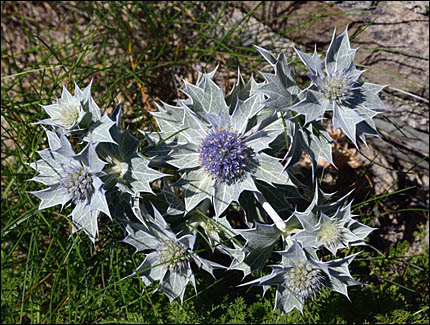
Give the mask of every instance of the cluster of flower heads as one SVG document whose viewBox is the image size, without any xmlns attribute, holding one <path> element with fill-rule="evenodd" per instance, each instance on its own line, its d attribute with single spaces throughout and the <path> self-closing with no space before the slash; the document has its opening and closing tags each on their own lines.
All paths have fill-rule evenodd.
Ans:
<svg viewBox="0 0 430 325">
<path fill-rule="evenodd" d="M 247 276 L 254 272 L 263 270 L 277 243 L 284 249 L 275 253 L 280 256 L 278 264 L 270 265 L 272 273 L 241 285 L 260 285 L 264 292 L 272 285 L 276 287 L 276 307 L 284 314 L 297 307 L 301 312 L 306 299 L 311 299 L 325 287 L 346 295 L 348 286 L 358 284 L 350 275 L 348 267 L 356 255 L 336 259 L 337 251 L 357 245 L 364 245 L 364 240 L 373 229 L 353 219 L 348 195 L 337 200 L 320 189 L 315 174 L 318 161 L 322 158 L 332 164 L 331 148 L 333 143 L 321 122 L 323 116 L 331 115 L 334 128 L 340 128 L 357 147 L 357 137 L 365 142 L 365 135 L 378 136 L 373 119 L 384 106 L 377 96 L 383 86 L 358 81 L 362 71 L 357 70 L 353 62 L 356 50 L 350 48 L 347 31 L 334 35 L 325 59 L 325 70 L 316 51 L 311 55 L 295 50 L 310 72 L 311 85 L 302 91 L 294 81 L 292 68 L 283 54 L 276 56 L 261 47 L 255 47 L 274 69 L 274 73 L 261 73 L 265 81 L 259 84 L 252 77 L 245 83 L 239 72 L 238 81 L 226 96 L 213 80 L 215 71 L 200 75 L 195 85 L 186 82 L 183 91 L 187 98 L 178 100 L 174 106 L 165 103 L 153 114 L 160 132 L 143 132 L 147 146 L 139 150 L 139 140 L 122 128 L 120 104 L 109 115 L 100 110 L 90 94 L 91 84 L 83 90 L 76 86 L 73 96 L 64 86 L 62 95 L 54 105 L 42 106 L 50 118 L 39 122 L 45 129 L 50 147 L 38 152 L 41 158 L 30 166 L 39 173 L 32 180 L 43 183 L 47 188 L 33 193 L 41 200 L 39 208 L 43 209 L 61 204 L 62 208 L 72 206 L 71 219 L 74 231 L 83 230 L 94 243 L 98 233 L 98 219 L 102 212 L 121 226 L 126 234 L 124 242 L 134 246 L 137 252 L 146 251 L 146 257 L 132 275 L 140 277 L 146 287 L 158 280 L 158 288 L 172 300 L 180 297 L 182 302 L 189 281 L 196 287 L 192 264 L 212 274 L 215 269 L 240 270 Z M 293 170 L 304 152 L 311 158 L 313 187 L 307 188 Z M 230 265 L 222 265 L 200 255 L 213 256 L 225 253 L 231 260 Z M 225 217 L 231 211 L 242 218 L 235 227 Z M 180 177 L 173 184 L 168 180 L 176 175 Z"/>
</svg>

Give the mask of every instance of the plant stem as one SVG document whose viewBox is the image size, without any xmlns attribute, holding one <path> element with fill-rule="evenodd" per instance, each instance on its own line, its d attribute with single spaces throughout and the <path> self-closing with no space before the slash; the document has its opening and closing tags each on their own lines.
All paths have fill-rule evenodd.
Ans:
<svg viewBox="0 0 430 325">
<path fill-rule="evenodd" d="M 273 208 L 267 201 L 261 192 L 253 192 L 256 199 L 262 206 L 269 216 L 273 221 L 277 227 L 282 233 L 286 232 L 287 228 L 286 224 Z"/>
</svg>

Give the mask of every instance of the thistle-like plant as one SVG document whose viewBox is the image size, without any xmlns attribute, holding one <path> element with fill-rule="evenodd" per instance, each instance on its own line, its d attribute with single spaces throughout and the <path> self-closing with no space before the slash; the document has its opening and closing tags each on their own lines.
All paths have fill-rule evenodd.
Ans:
<svg viewBox="0 0 430 325">
<path fill-rule="evenodd" d="M 271 285 L 276 286 L 275 308 L 278 308 L 282 314 L 287 313 L 295 308 L 302 312 L 305 300 L 311 298 L 320 292 L 323 287 L 329 288 L 343 294 L 348 297 L 347 291 L 347 287 L 351 285 L 356 285 L 360 283 L 352 279 L 348 267 L 357 254 L 351 255 L 345 258 L 324 262 L 319 260 L 314 249 L 304 249 L 299 242 L 294 241 L 286 250 L 277 252 L 281 257 L 281 264 L 269 265 L 272 269 L 271 274 L 241 285 L 256 285 L 263 286 L 264 294 Z"/>
<path fill-rule="evenodd" d="M 321 158 L 333 165 L 331 148 L 333 142 L 327 133 L 317 121 L 313 121 L 312 125 L 302 125 L 294 116 L 293 111 L 285 108 L 293 106 L 306 97 L 306 90 L 301 91 L 294 80 L 295 74 L 290 62 L 288 63 L 285 55 L 281 53 L 276 57 L 269 51 L 261 47 L 255 46 L 258 51 L 274 69 L 275 73 L 269 73 L 259 72 L 267 81 L 256 88 L 257 92 L 265 95 L 268 98 L 263 102 L 266 106 L 265 110 L 269 112 L 274 112 L 272 116 L 281 118 L 286 127 L 286 134 L 289 143 L 285 144 L 285 136 L 279 139 L 282 147 L 288 149 L 283 161 L 286 161 L 285 168 L 288 168 L 300 161 L 303 152 L 309 156 L 312 164 L 312 177 L 314 177 L 316 167 L 320 158 Z"/>
<path fill-rule="evenodd" d="M 114 142 L 109 132 L 114 123 L 98 106 L 91 96 L 91 83 L 82 91 L 75 83 L 75 91 L 73 96 L 64 85 L 61 98 L 57 99 L 55 104 L 49 105 L 42 105 L 42 107 L 48 114 L 51 118 L 42 120 L 38 123 L 51 126 L 66 134 L 74 132 L 81 132 L 83 139 L 96 145 L 101 142 Z"/>
<path fill-rule="evenodd" d="M 316 177 L 318 161 L 322 158 L 333 164 L 331 153 L 332 142 L 320 121 L 327 111 L 332 111 L 334 128 L 341 128 L 356 146 L 356 136 L 365 142 L 365 135 L 378 135 L 372 118 L 384 107 L 377 94 L 384 87 L 357 80 L 363 72 L 356 69 L 353 62 L 356 49 L 350 48 L 346 29 L 340 36 L 334 35 L 326 56 L 324 73 L 317 52 L 311 56 L 295 50 L 311 72 L 312 85 L 302 91 L 295 83 L 293 70 L 283 54 L 276 56 L 261 47 L 256 48 L 274 69 L 276 73 L 261 73 L 266 82 L 258 83 L 251 77 L 246 84 L 239 73 L 237 82 L 227 97 L 213 80 L 216 70 L 199 76 L 195 85 L 185 82 L 186 99 L 177 100 L 175 106 L 163 103 L 154 114 L 160 133 L 144 133 L 149 146 L 139 150 L 140 141 L 128 131 L 122 129 L 120 104 L 115 108 L 110 116 L 102 112 L 90 95 L 91 84 L 81 91 L 77 85 L 73 96 L 65 89 L 55 105 L 42 106 L 51 118 L 39 122 L 45 126 L 50 147 L 39 152 L 41 159 L 30 165 L 39 173 L 32 179 L 49 187 L 32 193 L 41 199 L 40 210 L 59 204 L 63 206 L 73 205 L 72 221 L 75 228 L 84 230 L 94 242 L 98 229 L 98 216 L 103 212 L 119 224 L 126 233 L 125 242 L 134 246 L 137 252 L 147 251 L 145 259 L 132 275 L 140 277 L 145 286 L 159 280 L 158 289 L 164 292 L 171 301 L 179 297 L 182 303 L 186 287 L 190 281 L 196 289 L 196 280 L 191 268 L 192 263 L 212 274 L 214 270 L 226 268 L 198 255 L 203 250 L 227 254 L 232 260 L 228 269 L 241 270 L 246 276 L 255 271 L 262 271 L 277 244 L 282 246 L 280 264 L 270 265 L 272 273 L 244 284 L 261 285 L 265 293 L 271 284 L 276 286 L 276 306 L 284 314 L 295 308 L 302 311 L 304 302 L 327 287 L 347 296 L 347 286 L 358 284 L 352 278 L 347 267 L 357 254 L 338 259 L 322 261 L 318 256 L 327 249 L 334 256 L 342 249 L 364 244 L 364 240 L 373 229 L 353 219 L 348 194 L 334 202 L 331 194 L 320 191 Z M 294 166 L 305 152 L 311 158 L 312 177 L 304 178 Z M 151 182 L 169 175 L 155 168 L 175 168 L 176 182 L 161 181 L 161 191 L 152 191 Z M 243 217 L 235 224 L 223 215 L 229 207 Z M 309 187 L 303 184 L 309 179 L 315 184 Z"/>
<path fill-rule="evenodd" d="M 307 89 L 305 98 L 293 106 L 280 107 L 282 111 L 293 111 L 305 116 L 305 123 L 321 119 L 326 111 L 332 111 L 332 122 L 335 129 L 342 129 L 347 137 L 357 146 L 356 136 L 366 143 L 365 135 L 379 136 L 373 118 L 382 110 L 386 110 L 385 106 L 377 95 L 385 86 L 364 82 L 358 80 L 364 71 L 357 70 L 353 60 L 357 49 L 351 49 L 347 29 L 341 35 L 337 35 L 334 29 L 333 37 L 325 58 L 325 72 L 323 72 L 322 65 L 316 49 L 312 56 L 296 49 L 297 53 L 304 64 L 311 71 L 310 77 L 315 90 L 311 88 Z"/>
<path fill-rule="evenodd" d="M 64 207 L 68 203 L 73 204 L 75 209 L 71 212 L 72 222 L 74 226 L 73 230 L 84 230 L 94 243 L 98 231 L 97 220 L 101 211 L 110 217 L 110 213 L 106 199 L 102 180 L 100 178 L 101 172 L 106 164 L 98 158 L 93 143 L 88 143 L 84 149 L 78 154 L 75 153 L 70 143 L 64 134 L 58 136 L 54 131 L 45 130 L 49 140 L 49 148 L 39 151 L 38 153 L 42 159 L 30 164 L 39 174 L 31 180 L 43 183 L 49 187 L 43 190 L 30 192 L 42 200 L 38 209 L 45 209 L 60 204 Z"/>
<path fill-rule="evenodd" d="M 153 206 L 154 214 L 153 218 L 145 209 L 135 208 L 134 211 L 139 219 L 143 221 L 142 223 L 128 222 L 125 226 L 127 237 L 123 240 L 136 248 L 136 252 L 151 250 L 146 256 L 144 260 L 131 276 L 140 276 L 146 287 L 154 281 L 159 281 L 158 289 L 164 292 L 171 301 L 179 297 L 182 303 L 187 284 L 191 282 L 197 291 L 195 279 L 190 263 L 194 262 L 197 266 L 202 268 L 212 274 L 214 269 L 224 267 L 199 256 L 193 252 L 196 240 L 196 235 L 189 233 L 178 237 L 171 229 L 157 209 Z"/>
<path fill-rule="evenodd" d="M 128 130 L 121 130 L 121 106 L 119 103 L 113 111 L 110 118 L 115 122 L 114 126 L 110 129 L 111 136 L 115 143 L 107 143 L 109 142 L 100 143 L 97 147 L 97 152 L 107 163 L 103 172 L 104 174 L 103 179 L 108 189 L 113 187 L 121 193 L 128 193 L 132 195 L 137 195 L 141 192 L 153 193 L 149 183 L 166 175 L 149 167 L 150 159 L 144 157 L 140 154 L 138 149 L 139 145 L 139 140 L 132 136 Z"/>
<path fill-rule="evenodd" d="M 324 247 L 328 249 L 334 256 L 340 248 L 348 248 L 351 246 L 364 245 L 364 239 L 375 229 L 367 226 L 357 221 L 352 219 L 351 208 L 351 202 L 346 206 L 338 209 L 334 215 L 330 217 L 323 212 L 319 212 L 319 219 L 310 215 L 313 212 L 296 213 L 297 219 L 302 220 L 307 219 L 303 222 L 304 230 L 297 233 L 294 238 L 302 243 L 303 247 L 313 247 L 317 249 Z"/>
<path fill-rule="evenodd" d="M 167 137 L 177 134 L 177 144 L 173 146 L 167 162 L 185 172 L 180 181 L 176 184 L 184 189 L 185 207 L 187 211 L 191 210 L 204 199 L 211 199 L 217 217 L 234 201 L 238 202 L 240 194 L 245 190 L 259 193 L 255 181 L 262 181 L 271 184 L 292 184 L 278 159 L 263 152 L 283 129 L 279 123 L 272 123 L 263 129 L 251 130 L 251 121 L 263 107 L 261 103 L 263 95 L 253 92 L 258 85 L 252 78 L 249 82 L 249 89 L 246 99 L 237 99 L 234 103 L 234 107 L 227 105 L 222 91 L 211 79 L 212 73 L 203 75 L 197 85 L 186 84 L 184 91 L 189 97 L 190 101 L 179 101 L 179 106 L 164 105 L 164 109 L 159 107 L 160 112 L 154 114 L 161 131 Z"/>
</svg>

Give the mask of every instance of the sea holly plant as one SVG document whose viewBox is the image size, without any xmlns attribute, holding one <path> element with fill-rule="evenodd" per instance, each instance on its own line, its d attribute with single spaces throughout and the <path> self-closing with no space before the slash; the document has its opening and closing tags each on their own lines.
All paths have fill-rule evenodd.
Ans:
<svg viewBox="0 0 430 325">
<path fill-rule="evenodd" d="M 39 209 L 43 209 L 60 204 L 64 206 L 74 205 L 71 217 L 74 231 L 83 230 L 94 243 L 98 232 L 98 220 L 101 212 L 112 218 L 107 197 L 112 201 L 114 196 L 120 196 L 124 193 L 130 194 L 130 205 L 135 196 L 142 192 L 153 193 L 149 183 L 165 175 L 149 167 L 150 160 L 145 158 L 138 153 L 138 140 L 126 131 L 121 131 L 121 106 L 117 105 L 110 116 L 101 111 L 90 95 L 90 84 L 83 92 L 76 86 L 74 98 L 64 86 L 62 98 L 49 108 L 53 113 L 65 114 L 62 110 L 67 104 L 69 109 L 75 103 L 92 121 L 87 129 L 79 129 L 81 122 L 79 118 L 75 124 L 64 125 L 50 120 L 41 121 L 48 127 L 52 127 L 52 130 L 45 129 L 49 144 L 48 148 L 38 152 L 42 159 L 30 164 L 39 174 L 31 180 L 50 186 L 46 189 L 33 192 L 41 201 Z M 77 154 L 67 136 L 90 141 L 76 144 L 74 140 L 75 147 L 86 146 Z M 88 111 L 84 107 L 92 107 Z"/>
<path fill-rule="evenodd" d="M 296 49 L 297 54 L 311 73 L 310 78 L 315 89 L 307 89 L 306 98 L 291 107 L 283 107 L 282 110 L 287 111 L 291 110 L 305 116 L 305 123 L 321 119 L 327 110 L 332 111 L 332 122 L 335 129 L 341 129 L 350 140 L 357 146 L 357 137 L 365 142 L 365 135 L 378 135 L 373 119 L 382 110 L 386 110 L 385 106 L 377 95 L 385 86 L 364 82 L 358 80 L 364 71 L 357 70 L 354 63 L 354 59 L 357 49 L 351 49 L 347 29 L 338 36 L 334 29 L 333 37 L 325 58 L 325 73 L 322 68 L 322 63 L 315 49 L 312 56 Z"/>
<path fill-rule="evenodd" d="M 100 143 L 97 147 L 97 151 L 102 159 L 107 162 L 104 172 L 104 180 L 107 188 L 115 187 L 119 193 L 128 193 L 132 195 L 137 195 L 142 192 L 153 193 L 150 183 L 151 182 L 166 175 L 149 167 L 151 161 L 149 157 L 145 157 L 138 152 L 139 141 L 136 137 L 132 136 L 128 130 L 121 130 L 121 107 L 119 103 L 112 112 L 111 117 L 115 122 L 115 126 L 110 129 L 110 134 L 115 143 L 108 142 Z"/>
<path fill-rule="evenodd" d="M 100 142 L 114 142 L 109 132 L 114 123 L 105 113 L 101 111 L 94 100 L 91 96 L 91 88 L 92 82 L 82 91 L 75 83 L 75 91 L 73 96 L 64 85 L 61 98 L 57 99 L 55 104 L 49 105 L 42 105 L 42 108 L 50 115 L 50 119 L 44 119 L 38 123 L 51 126 L 58 130 L 62 130 L 65 134 L 83 131 L 85 132 L 83 139 L 88 142 L 96 144 Z"/>
<path fill-rule="evenodd" d="M 84 230 L 93 242 L 98 232 L 97 220 L 101 211 L 110 217 L 110 213 L 105 195 L 105 190 L 100 177 L 105 164 L 97 155 L 93 143 L 88 143 L 84 149 L 78 154 L 74 152 L 70 143 L 63 133 L 60 137 L 54 132 L 46 130 L 49 140 L 50 147 L 38 152 L 42 159 L 29 165 L 40 173 L 31 180 L 38 181 L 50 187 L 46 189 L 34 192 L 31 192 L 42 200 L 38 209 L 43 209 L 60 204 L 64 207 L 65 204 L 72 203 L 75 205 L 73 211 L 71 212 L 72 222 L 74 226 L 73 230 Z"/>
<path fill-rule="evenodd" d="M 349 272 L 348 267 L 357 254 L 351 255 L 345 258 L 324 262 L 318 259 L 315 250 L 303 248 L 299 242 L 295 241 L 286 250 L 277 252 L 281 257 L 281 264 L 269 265 L 272 269 L 272 273 L 242 285 L 256 285 L 263 286 L 264 294 L 271 285 L 276 286 L 275 306 L 279 309 L 281 313 L 287 313 L 295 308 L 302 312 L 304 303 L 306 299 L 311 298 L 321 290 L 323 286 L 343 294 L 348 297 L 346 287 L 352 285 L 360 284 L 352 278 Z"/>
<path fill-rule="evenodd" d="M 233 201 L 238 202 L 240 194 L 244 191 L 254 192 L 259 201 L 265 202 L 263 195 L 258 190 L 256 182 L 261 181 L 271 184 L 288 184 L 293 185 L 278 159 L 263 152 L 269 145 L 283 130 L 281 124 L 275 122 L 262 129 L 251 130 L 251 120 L 264 107 L 261 103 L 262 95 L 252 92 L 258 85 L 251 79 L 251 84 L 248 96 L 245 100 L 236 99 L 234 108 L 227 105 L 222 91 L 211 79 L 211 74 L 202 74 L 200 86 L 187 84 L 184 93 L 188 95 L 191 101 L 179 101 L 179 106 L 164 105 L 164 109 L 160 107 L 161 112 L 154 114 L 162 134 L 178 134 L 177 144 L 172 146 L 167 163 L 185 172 L 182 177 L 175 185 L 184 189 L 185 208 L 189 212 L 202 201 L 208 198 L 213 204 L 216 216 L 220 216 Z M 270 216 L 276 219 L 280 227 L 284 227 L 284 223 L 272 208 Z"/>
<path fill-rule="evenodd" d="M 130 222 L 126 224 L 126 231 L 128 235 L 123 241 L 137 248 L 135 253 L 146 250 L 151 250 L 152 252 L 146 255 L 145 259 L 131 276 L 137 275 L 141 277 L 143 283 L 147 286 L 155 281 L 159 281 L 158 289 L 164 292 L 168 297 L 170 301 L 179 297 L 182 303 L 187 284 L 191 282 L 197 292 L 195 277 L 189 263 L 194 262 L 197 266 L 202 268 L 213 275 L 214 268 L 223 268 L 223 266 L 203 258 L 193 252 L 196 241 L 196 235 L 189 233 L 178 237 L 171 229 L 157 209 L 153 207 L 154 214 L 153 218 L 145 209 L 136 208 L 135 211 L 142 223 L 136 223 Z"/>
<path fill-rule="evenodd" d="M 354 65 L 355 49 L 351 49 L 346 29 L 341 35 L 334 34 L 326 56 L 324 69 L 316 50 L 312 55 L 296 50 L 297 54 L 310 72 L 311 85 L 302 90 L 296 82 L 293 66 L 282 53 L 276 56 L 266 49 L 256 46 L 257 50 L 272 67 L 275 73 L 260 73 L 264 81 L 259 83 L 251 76 L 247 82 L 238 69 L 237 81 L 226 96 L 215 81 L 216 69 L 208 73 L 199 73 L 195 85 L 184 81 L 183 97 L 172 104 L 161 102 L 153 113 L 158 129 L 151 132 L 141 131 L 145 140 L 140 140 L 122 125 L 120 103 L 108 114 L 99 108 L 90 93 L 91 83 L 82 90 L 76 85 L 73 96 L 63 85 L 62 95 L 55 104 L 42 106 L 49 118 L 40 121 L 48 139 L 48 147 L 38 152 L 40 159 L 29 165 L 38 173 L 31 179 L 48 187 L 32 193 L 41 200 L 39 210 L 59 205 L 69 210 L 74 231 L 82 229 L 96 246 L 102 212 L 121 227 L 125 235 L 124 243 L 134 246 L 142 262 L 130 276 L 140 278 L 146 288 L 157 282 L 156 290 L 163 292 L 171 301 L 178 298 L 183 301 L 189 282 L 196 288 L 195 270 L 202 269 L 214 276 L 223 271 L 238 270 L 243 271 L 243 285 L 261 285 L 265 293 L 271 285 L 276 289 L 275 307 L 283 313 L 296 309 L 302 312 L 305 302 L 319 294 L 324 287 L 348 296 L 347 287 L 360 284 L 351 277 L 349 266 L 357 254 L 345 255 L 352 246 L 365 245 L 365 239 L 374 229 L 358 221 L 353 214 L 351 192 L 339 198 L 335 193 L 324 193 L 319 182 L 319 160 L 323 159 L 333 166 L 332 147 L 334 142 L 327 131 L 327 117 L 331 117 L 333 128 L 340 128 L 355 146 L 368 135 L 378 136 L 373 119 L 385 106 L 377 95 L 384 87 L 358 80 L 362 73 Z M 304 152 L 310 158 L 311 168 L 298 168 Z M 260 278 L 244 280 L 260 271 Z M 261 275 L 267 268 L 271 268 L 271 274 Z"/>
</svg>

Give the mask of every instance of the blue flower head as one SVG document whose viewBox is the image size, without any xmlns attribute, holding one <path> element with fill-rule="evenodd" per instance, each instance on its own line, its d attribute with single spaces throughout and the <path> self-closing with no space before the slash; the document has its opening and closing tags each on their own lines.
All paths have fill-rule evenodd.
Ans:
<svg viewBox="0 0 430 325">
<path fill-rule="evenodd" d="M 231 184 L 241 179 L 245 175 L 246 168 L 250 166 L 253 151 L 244 144 L 237 133 L 228 128 L 220 127 L 209 133 L 202 142 L 199 149 L 200 164 L 206 171 L 209 174 L 213 177 L 224 182 Z"/>
<path fill-rule="evenodd" d="M 159 107 L 159 112 L 153 113 L 161 130 L 161 135 L 167 138 L 175 136 L 175 142 L 166 160 L 170 164 L 186 172 L 176 185 L 184 189 L 185 205 L 186 210 L 190 211 L 202 201 L 207 198 L 213 203 L 217 217 L 234 201 L 238 202 L 240 194 L 244 191 L 258 191 L 255 181 L 260 180 L 267 183 L 292 184 L 278 159 L 263 152 L 278 135 L 283 132 L 282 122 L 277 120 L 263 129 L 255 128 L 255 119 L 264 106 L 262 103 L 263 95 L 254 92 L 258 85 L 252 78 L 233 102 L 231 97 L 228 105 L 221 89 L 211 80 L 212 74 L 203 74 L 196 85 L 186 84 L 184 91 L 188 96 L 188 100 L 180 100 L 178 107 L 164 104 L 164 108 Z"/>
</svg>

